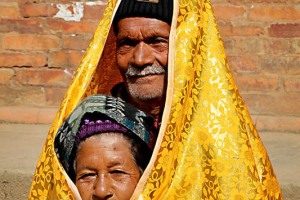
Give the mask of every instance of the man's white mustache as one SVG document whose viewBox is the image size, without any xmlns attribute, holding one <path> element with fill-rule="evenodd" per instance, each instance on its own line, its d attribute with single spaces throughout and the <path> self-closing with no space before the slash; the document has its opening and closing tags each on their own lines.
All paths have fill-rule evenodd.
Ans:
<svg viewBox="0 0 300 200">
<path fill-rule="evenodd" d="M 144 66 L 146 67 L 136 67 L 130 63 L 127 70 L 125 74 L 127 77 L 134 76 L 142 76 L 153 75 L 157 75 L 166 73 L 166 72 L 163 66 L 158 63 L 153 63 L 155 64 Z"/>
</svg>

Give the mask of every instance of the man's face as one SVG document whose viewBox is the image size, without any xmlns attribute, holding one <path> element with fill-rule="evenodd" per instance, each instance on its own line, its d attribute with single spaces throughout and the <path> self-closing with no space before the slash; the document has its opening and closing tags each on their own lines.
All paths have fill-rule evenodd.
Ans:
<svg viewBox="0 0 300 200">
<path fill-rule="evenodd" d="M 91 137 L 80 143 L 76 156 L 76 185 L 81 196 L 82 200 L 102 199 L 121 200 L 129 200 L 140 178 L 140 171 L 135 161 L 131 151 L 131 145 L 123 135 L 116 133 L 102 133 Z"/>
<path fill-rule="evenodd" d="M 135 17 L 133 18 L 126 18 L 122 19 L 118 22 L 117 45 L 117 65 L 123 77 L 128 93 L 133 99 L 140 100 L 148 100 L 160 98 L 164 97 L 167 81 L 167 70 L 168 60 L 169 40 L 170 26 L 165 22 L 155 19 L 149 18 Z"/>
</svg>

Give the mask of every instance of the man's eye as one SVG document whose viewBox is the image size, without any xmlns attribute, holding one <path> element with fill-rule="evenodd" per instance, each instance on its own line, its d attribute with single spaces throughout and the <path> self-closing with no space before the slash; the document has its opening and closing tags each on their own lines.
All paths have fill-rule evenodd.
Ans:
<svg viewBox="0 0 300 200">
<path fill-rule="evenodd" d="M 132 50 L 132 48 L 137 44 L 134 41 L 130 40 L 122 40 L 118 42 L 117 45 L 117 54 L 126 54 Z"/>
<path fill-rule="evenodd" d="M 132 40 L 126 39 L 119 41 L 117 45 L 119 47 L 131 47 L 136 45 L 136 42 Z"/>
<path fill-rule="evenodd" d="M 151 44 L 167 44 L 168 42 L 168 40 L 164 38 L 160 37 L 155 37 L 157 38 L 152 38 L 150 41 Z"/>
<path fill-rule="evenodd" d="M 152 45 L 150 46 L 160 52 L 163 52 L 168 50 L 168 45 L 169 45 L 168 41 L 169 43 L 168 39 L 161 37 L 154 37 L 156 38 L 152 38 L 149 42 L 148 40 L 149 45 Z"/>
</svg>

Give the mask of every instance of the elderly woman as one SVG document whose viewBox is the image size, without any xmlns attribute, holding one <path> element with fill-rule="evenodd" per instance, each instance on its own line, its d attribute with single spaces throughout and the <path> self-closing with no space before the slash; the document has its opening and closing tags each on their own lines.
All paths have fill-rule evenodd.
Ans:
<svg viewBox="0 0 300 200">
<path fill-rule="evenodd" d="M 75 184 L 83 200 L 92 199 L 104 199 L 111 198 L 125 200 L 130 198 L 140 178 L 150 159 L 152 152 L 152 145 L 155 138 L 154 129 L 152 128 L 153 120 L 150 116 L 119 99 L 102 95 L 93 95 L 82 101 L 65 121 L 59 130 L 55 140 L 55 149 L 58 157 L 69 177 Z"/>
</svg>

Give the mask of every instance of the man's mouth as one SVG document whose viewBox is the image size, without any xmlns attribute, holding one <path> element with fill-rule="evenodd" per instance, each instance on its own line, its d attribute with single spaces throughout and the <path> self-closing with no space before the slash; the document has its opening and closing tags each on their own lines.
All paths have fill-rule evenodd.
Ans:
<svg viewBox="0 0 300 200">
<path fill-rule="evenodd" d="M 165 69 L 160 65 L 158 64 L 152 64 L 154 65 L 149 65 L 142 68 L 136 67 L 130 64 L 125 74 L 128 78 L 137 77 L 143 77 L 155 75 L 161 75 L 166 73 Z"/>
<path fill-rule="evenodd" d="M 125 75 L 129 78 L 137 78 L 148 77 L 158 75 L 162 75 L 166 73 L 140 73 L 142 74 L 128 75 L 127 74 Z"/>
</svg>

